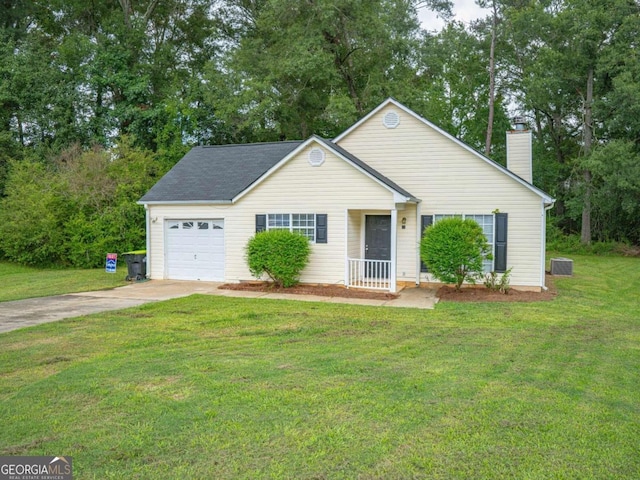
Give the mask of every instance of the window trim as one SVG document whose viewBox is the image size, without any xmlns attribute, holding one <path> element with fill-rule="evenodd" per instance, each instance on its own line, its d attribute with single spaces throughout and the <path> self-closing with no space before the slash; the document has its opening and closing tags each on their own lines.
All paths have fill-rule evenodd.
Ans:
<svg viewBox="0 0 640 480">
<path fill-rule="evenodd" d="M 313 213 L 266 213 L 266 221 L 265 230 L 269 231 L 270 230 L 287 229 L 293 233 L 299 233 L 309 240 L 311 244 L 316 244 L 317 232 L 317 214 Z M 300 225 L 294 226 L 294 215 L 305 216 L 305 222 L 309 222 L 309 217 L 312 217 L 313 221 L 313 225 L 311 226 L 307 224 L 303 226 Z M 278 225 L 271 226 L 271 220 L 273 216 L 276 224 L 278 221 L 287 217 L 287 225 L 278 226 Z M 312 232 L 313 239 L 307 234 L 308 230 Z M 301 222 L 299 218 L 297 222 Z"/>
</svg>

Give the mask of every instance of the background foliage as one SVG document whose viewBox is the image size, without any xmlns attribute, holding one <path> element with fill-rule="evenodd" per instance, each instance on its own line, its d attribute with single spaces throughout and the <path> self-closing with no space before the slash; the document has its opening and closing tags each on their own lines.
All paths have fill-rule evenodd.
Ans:
<svg viewBox="0 0 640 480">
<path fill-rule="evenodd" d="M 322 0 L 295 2 L 281 0 L 126 0 L 97 2 L 78 0 L 8 0 L 0 3 L 0 192 L 3 221 L 26 233 L 20 242 L 1 241 L 0 255 L 25 262 L 91 262 L 85 243 L 99 249 L 116 240 L 141 244 L 143 224 L 133 229 L 133 218 L 142 219 L 142 208 L 132 203 L 156 174 L 172 165 L 193 145 L 305 138 L 313 133 L 332 138 L 390 95 L 482 152 L 491 126 L 489 156 L 502 163 L 505 158 L 505 131 L 510 127 L 509 116 L 525 116 L 534 132 L 534 183 L 559 199 L 551 220 L 566 234 L 582 233 L 582 241 L 621 241 L 640 244 L 640 173 L 637 168 L 640 149 L 640 59 L 637 52 L 640 16 L 636 0 L 545 1 L 477 0 L 489 8 L 487 17 L 468 24 L 450 21 L 451 4 L 445 0 Z M 91 171 L 100 165 L 98 150 L 111 159 L 125 137 L 129 152 L 151 158 L 158 166 L 132 161 L 123 187 L 112 187 L 117 175 L 111 172 L 95 198 L 89 199 Z M 448 21 L 439 32 L 422 30 L 417 15 L 419 7 Z M 74 175 L 59 165 L 59 157 L 72 149 L 86 166 L 75 165 Z M 493 120 L 489 125 L 490 98 L 495 98 Z"/>
<path fill-rule="evenodd" d="M 103 265 L 106 253 L 132 250 L 144 247 L 145 229 L 145 210 L 135 203 L 155 182 L 163 172 L 162 165 L 151 153 L 131 146 L 126 138 L 121 138 L 118 147 L 108 152 L 99 146 L 85 151 L 76 145 L 62 152 L 48 163 L 36 161 L 20 161 L 11 165 L 4 198 L 0 199 L 0 249 L 8 260 L 29 265 L 69 265 L 79 267 L 95 267 Z"/>
</svg>

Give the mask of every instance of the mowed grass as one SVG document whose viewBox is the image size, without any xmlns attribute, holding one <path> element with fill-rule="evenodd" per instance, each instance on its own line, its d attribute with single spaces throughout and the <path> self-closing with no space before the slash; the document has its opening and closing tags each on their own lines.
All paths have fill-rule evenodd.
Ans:
<svg viewBox="0 0 640 480">
<path fill-rule="evenodd" d="M 126 284 L 124 279 L 127 274 L 126 265 L 122 268 L 119 264 L 117 273 L 106 273 L 104 269 L 43 269 L 27 267 L 5 262 L 0 262 L 0 302 L 30 298 L 112 288 Z"/>
<path fill-rule="evenodd" d="M 607 479 L 640 478 L 640 259 L 575 257 L 575 277 L 555 280 L 560 293 L 556 301 L 526 304 L 441 304 L 433 311 L 201 296 L 196 296 L 39 326 L 0 335 L 0 455 L 72 455 L 76 479 L 168 478 L 273 479 L 452 479 Z"/>
</svg>

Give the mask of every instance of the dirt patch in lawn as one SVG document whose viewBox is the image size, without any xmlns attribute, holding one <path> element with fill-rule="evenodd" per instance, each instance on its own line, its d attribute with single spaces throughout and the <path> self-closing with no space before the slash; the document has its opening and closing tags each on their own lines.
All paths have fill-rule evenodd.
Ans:
<svg viewBox="0 0 640 480">
<path fill-rule="evenodd" d="M 300 284 L 287 288 L 276 288 L 272 283 L 264 282 L 245 282 L 236 284 L 223 284 L 219 288 L 223 289 L 245 291 L 272 293 L 279 293 L 336 297 L 367 299 L 382 300 L 392 300 L 399 296 L 395 294 L 357 289 L 348 289 L 339 285 L 322 285 Z"/>
<path fill-rule="evenodd" d="M 493 291 L 483 286 L 462 287 L 460 291 L 456 291 L 454 286 L 443 286 L 438 290 L 437 295 L 441 302 L 527 302 L 546 301 L 553 300 L 558 295 L 551 275 L 546 275 L 546 284 L 548 290 L 540 292 L 521 291 L 513 288 L 505 294 Z"/>
</svg>

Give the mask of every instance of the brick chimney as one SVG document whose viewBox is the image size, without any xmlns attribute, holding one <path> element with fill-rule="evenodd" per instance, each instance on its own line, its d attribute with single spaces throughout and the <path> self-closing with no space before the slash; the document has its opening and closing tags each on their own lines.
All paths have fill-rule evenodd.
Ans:
<svg viewBox="0 0 640 480">
<path fill-rule="evenodd" d="M 532 182 L 532 133 L 527 127 L 525 119 L 521 117 L 517 117 L 513 119 L 515 129 L 507 132 L 506 136 L 507 156 L 507 168 L 512 172 L 531 184 Z"/>
</svg>

